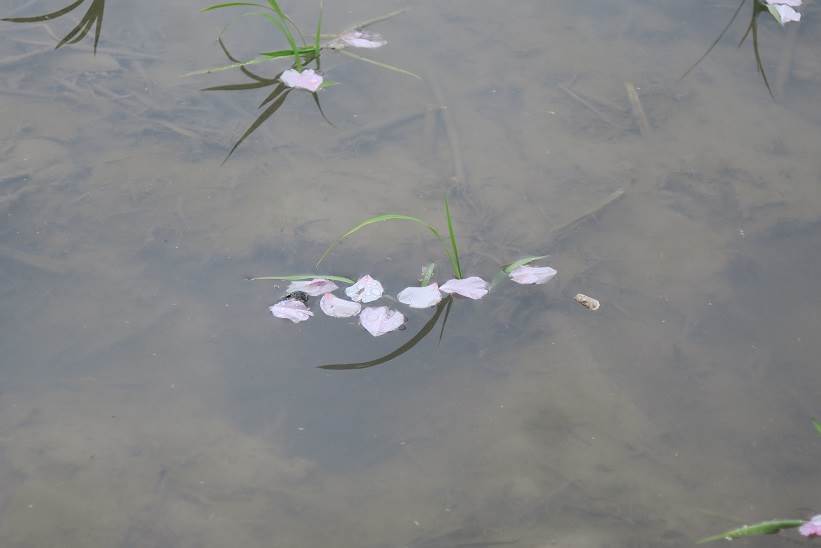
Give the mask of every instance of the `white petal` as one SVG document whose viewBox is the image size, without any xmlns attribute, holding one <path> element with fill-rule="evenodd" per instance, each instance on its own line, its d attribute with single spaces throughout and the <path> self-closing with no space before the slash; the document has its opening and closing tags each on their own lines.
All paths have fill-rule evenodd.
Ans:
<svg viewBox="0 0 821 548">
<path fill-rule="evenodd" d="M 298 323 L 306 320 L 313 316 L 313 313 L 309 310 L 303 302 L 295 299 L 286 299 L 275 304 L 269 307 L 270 312 L 276 317 L 290 320 L 294 323 Z"/>
<path fill-rule="evenodd" d="M 310 296 L 318 296 L 338 289 L 338 286 L 334 283 L 328 280 L 319 278 L 308 281 L 297 281 L 291 282 L 287 289 L 287 293 L 291 293 L 297 291 L 301 291 Z"/>
<path fill-rule="evenodd" d="M 404 316 L 401 312 L 383 307 L 367 307 L 362 310 L 359 317 L 361 325 L 372 335 L 376 337 L 395 330 L 402 326 L 405 320 Z"/>
<path fill-rule="evenodd" d="M 795 20 L 797 22 L 801 20 L 801 14 L 788 5 L 776 4 L 769 6 L 769 10 L 778 22 L 782 25 Z"/>
<path fill-rule="evenodd" d="M 543 284 L 550 280 L 557 274 L 556 270 L 550 267 L 533 267 L 524 265 L 516 268 L 508 274 L 511 280 L 520 284 Z"/>
<path fill-rule="evenodd" d="M 474 300 L 480 299 L 488 293 L 488 283 L 478 277 L 475 276 L 462 279 L 452 279 L 448 281 L 440 287 L 440 291 L 450 294 L 455 293 Z"/>
<path fill-rule="evenodd" d="M 409 287 L 401 291 L 397 296 L 398 301 L 413 308 L 426 308 L 434 306 L 442 300 L 442 296 L 436 283 L 433 283 L 424 287 Z"/>
<path fill-rule="evenodd" d="M 330 293 L 325 293 L 320 301 L 320 307 L 325 314 L 332 317 L 345 318 L 355 316 L 360 313 L 362 306 L 358 303 L 351 302 L 337 297 Z"/>
<path fill-rule="evenodd" d="M 373 49 L 381 47 L 387 44 L 387 41 L 383 39 L 381 35 L 373 33 L 358 31 L 350 31 L 339 36 L 339 40 L 353 47 Z"/>
<path fill-rule="evenodd" d="M 384 291 L 383 287 L 380 282 L 368 275 L 364 275 L 355 284 L 345 289 L 346 295 L 352 300 L 356 302 L 368 303 L 376 300 L 380 298 Z"/>
<path fill-rule="evenodd" d="M 280 81 L 288 87 L 307 90 L 311 92 L 316 92 L 321 86 L 324 80 L 323 76 L 312 69 L 306 69 L 300 72 L 294 69 L 289 69 L 280 74 Z"/>
</svg>

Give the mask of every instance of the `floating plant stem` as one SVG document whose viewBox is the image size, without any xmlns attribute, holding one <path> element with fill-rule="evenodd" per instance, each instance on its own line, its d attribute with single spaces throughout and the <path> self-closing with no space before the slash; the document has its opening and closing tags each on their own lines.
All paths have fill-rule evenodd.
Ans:
<svg viewBox="0 0 821 548">
<path fill-rule="evenodd" d="M 699 544 L 720 540 L 732 540 L 749 536 L 768 535 L 774 534 L 784 529 L 800 527 L 805 522 L 802 520 L 786 519 L 780 520 L 770 520 L 761 522 L 751 525 L 747 525 L 712 536 L 702 539 L 697 542 Z"/>
<path fill-rule="evenodd" d="M 412 72 L 395 66 L 358 55 L 340 48 L 337 52 L 355 59 L 372 64 L 396 72 L 410 76 L 422 81 L 422 77 Z"/>
<path fill-rule="evenodd" d="M 455 264 L 454 273 L 458 279 L 463 277 L 461 268 L 456 238 L 448 203 L 447 196 L 444 199 L 444 205 L 446 216 L 449 235 L 451 245 L 452 259 Z"/>
<path fill-rule="evenodd" d="M 273 280 L 290 281 L 298 281 L 314 279 L 323 279 L 331 281 L 336 281 L 353 285 L 355 280 L 342 276 L 319 274 L 296 274 L 298 275 L 274 276 L 269 276 L 251 277 L 247 279 L 250 281 L 269 281 Z"/>
</svg>

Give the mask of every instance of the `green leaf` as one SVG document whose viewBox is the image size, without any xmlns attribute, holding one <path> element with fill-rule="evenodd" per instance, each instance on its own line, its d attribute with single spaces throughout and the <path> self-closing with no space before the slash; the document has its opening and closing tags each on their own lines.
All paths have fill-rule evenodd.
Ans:
<svg viewBox="0 0 821 548">
<path fill-rule="evenodd" d="M 435 271 L 435 263 L 430 263 L 423 268 L 419 281 L 421 286 L 425 286 L 429 285 Z"/>
<path fill-rule="evenodd" d="M 275 276 L 265 276 L 248 278 L 251 281 L 266 281 L 273 280 L 296 281 L 315 279 L 319 278 L 334 281 L 350 284 L 354 284 L 356 282 L 349 278 L 340 276 L 320 274 L 299 274 L 297 275 Z"/>
<path fill-rule="evenodd" d="M 321 31 L 323 15 L 324 7 L 324 1 L 320 0 L 320 7 L 316 30 L 315 35 L 315 43 L 314 45 L 316 54 L 318 55 L 320 51 L 321 35 Z"/>
<path fill-rule="evenodd" d="M 409 221 L 414 222 L 426 228 L 445 246 L 445 250 L 451 262 L 455 274 L 459 272 L 458 264 L 452 256 L 443 237 L 435 227 L 424 221 L 416 217 L 400 214 L 382 214 L 366 219 L 345 233 L 327 248 L 323 253 L 315 265 L 318 267 L 321 262 L 329 255 L 331 251 L 346 239 L 363 228 L 376 223 L 390 221 Z"/>
<path fill-rule="evenodd" d="M 258 15 L 267 19 L 283 34 L 291 48 L 297 70 L 302 71 L 302 64 L 301 57 L 299 53 L 299 48 L 293 36 L 288 27 L 288 21 L 286 17 L 278 7 L 278 5 L 272 0 L 268 0 L 273 6 L 277 6 L 276 11 L 278 18 L 268 13 L 254 13 L 249 15 Z"/>
<path fill-rule="evenodd" d="M 814 426 L 816 430 L 820 435 L 821 433 L 821 422 L 820 422 L 814 418 L 812 419 L 811 419 Z"/>
<path fill-rule="evenodd" d="M 444 197 L 444 205 L 452 253 L 452 257 L 455 263 L 454 272 L 458 279 L 463 277 L 456 240 L 455 232 L 453 228 L 452 217 L 450 213 L 447 197 Z"/>
<path fill-rule="evenodd" d="M 1 20 L 5 21 L 19 23 L 26 23 L 46 21 L 60 17 L 72 11 L 81 5 L 86 0 L 78 0 L 73 3 L 59 10 L 38 16 L 24 17 L 18 17 L 4 18 Z"/>
<path fill-rule="evenodd" d="M 542 256 L 530 256 L 520 259 L 508 264 L 503 266 L 502 269 L 506 274 L 508 274 L 518 267 L 526 265 L 530 263 L 547 257 L 547 255 Z"/>
<path fill-rule="evenodd" d="M 699 540 L 698 544 L 710 542 L 718 540 L 731 540 L 751 536 L 775 534 L 784 529 L 800 527 L 804 522 L 803 520 L 785 519 L 781 520 L 772 520 L 760 522 L 752 525 L 747 525 L 716 535 Z"/>
<path fill-rule="evenodd" d="M 226 2 L 213 5 L 202 9 L 201 12 L 207 12 L 228 7 L 259 7 L 263 8 L 268 9 L 267 6 L 258 3 L 248 2 Z"/>
</svg>

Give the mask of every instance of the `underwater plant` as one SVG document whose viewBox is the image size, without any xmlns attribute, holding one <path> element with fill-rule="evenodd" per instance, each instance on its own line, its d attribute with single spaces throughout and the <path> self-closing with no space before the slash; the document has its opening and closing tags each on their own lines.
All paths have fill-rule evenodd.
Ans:
<svg viewBox="0 0 821 548">
<path fill-rule="evenodd" d="M 56 50 L 66 44 L 73 44 L 79 42 L 90 32 L 91 28 L 95 28 L 93 49 L 96 53 L 102 30 L 103 17 L 106 0 L 91 0 L 90 5 L 78 24 L 69 31 L 58 43 L 55 48 Z M 36 23 L 48 21 L 67 15 L 82 5 L 87 0 L 78 0 L 61 9 L 37 16 L 11 17 L 3 18 L 2 21 L 17 23 Z"/>
</svg>

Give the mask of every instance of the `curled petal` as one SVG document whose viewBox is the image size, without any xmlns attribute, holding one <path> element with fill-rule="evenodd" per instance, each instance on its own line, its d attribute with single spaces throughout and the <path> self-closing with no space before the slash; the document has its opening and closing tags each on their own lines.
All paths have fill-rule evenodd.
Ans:
<svg viewBox="0 0 821 548">
<path fill-rule="evenodd" d="M 542 267 L 520 266 L 510 272 L 509 275 L 510 279 L 515 282 L 521 284 L 543 284 L 550 280 L 557 274 L 556 270 L 550 267 Z"/>
<path fill-rule="evenodd" d="M 816 515 L 808 521 L 799 527 L 799 531 L 801 535 L 808 537 L 812 537 L 821 536 L 821 515 Z"/>
<path fill-rule="evenodd" d="M 338 286 L 334 283 L 328 280 L 319 278 L 308 281 L 297 281 L 291 282 L 287 289 L 287 293 L 292 293 L 298 291 L 306 293 L 307 295 L 315 297 L 338 289 Z"/>
<path fill-rule="evenodd" d="M 320 307 L 325 314 L 332 317 L 345 318 L 355 316 L 360 313 L 362 306 L 358 303 L 353 302 L 342 299 L 335 296 L 331 293 L 325 293 L 320 301 Z"/>
<path fill-rule="evenodd" d="M 488 293 L 488 283 L 479 277 L 474 276 L 462 279 L 452 279 L 448 281 L 439 288 L 442 292 L 450 294 L 455 293 L 468 298 L 476 300 L 480 299 Z"/>
<path fill-rule="evenodd" d="M 355 284 L 345 289 L 346 295 L 352 300 L 356 302 L 368 303 L 377 300 L 382 296 L 384 289 L 380 282 L 368 275 L 364 275 Z"/>
<path fill-rule="evenodd" d="M 782 26 L 789 22 L 793 21 L 797 22 L 801 20 L 801 14 L 789 5 L 783 4 L 770 4 L 768 8 L 770 12 L 774 17 Z"/>
<path fill-rule="evenodd" d="M 307 309 L 306 305 L 301 301 L 294 299 L 286 299 L 268 307 L 274 317 L 288 319 L 294 323 L 298 323 L 307 320 L 313 316 L 313 312 Z"/>
<path fill-rule="evenodd" d="M 441 301 L 442 296 L 436 283 L 431 284 L 423 287 L 409 287 L 401 291 L 397 296 L 398 301 L 413 308 L 426 308 L 434 306 Z"/>
<path fill-rule="evenodd" d="M 395 330 L 402 326 L 405 320 L 404 316 L 401 312 L 383 306 L 379 307 L 367 307 L 362 310 L 359 319 L 362 326 L 372 335 L 376 337 Z"/>
<path fill-rule="evenodd" d="M 321 86 L 324 80 L 323 76 L 312 69 L 306 69 L 301 72 L 294 69 L 289 69 L 282 72 L 280 76 L 280 81 L 287 86 L 293 88 L 304 89 L 311 92 L 316 92 Z"/>
</svg>

